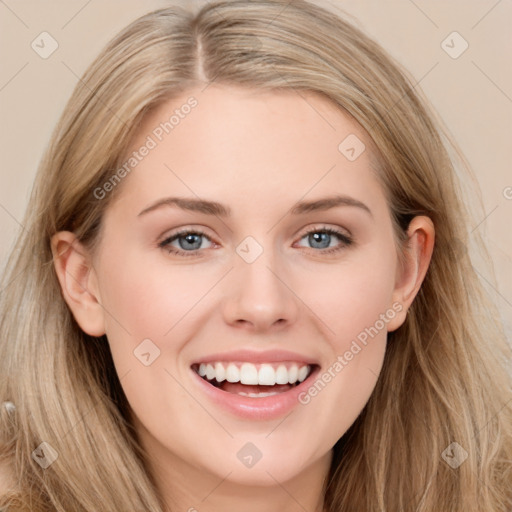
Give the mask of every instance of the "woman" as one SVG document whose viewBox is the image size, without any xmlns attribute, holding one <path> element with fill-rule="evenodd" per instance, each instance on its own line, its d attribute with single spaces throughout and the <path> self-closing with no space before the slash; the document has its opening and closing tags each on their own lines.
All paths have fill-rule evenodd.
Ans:
<svg viewBox="0 0 512 512">
<path fill-rule="evenodd" d="M 9 511 L 270 510 L 503 511 L 511 509 L 511 387 L 506 368 L 511 353 L 465 250 L 468 237 L 464 210 L 451 161 L 432 116 L 397 64 L 360 31 L 320 8 L 302 1 L 237 0 L 206 5 L 196 13 L 177 8 L 162 9 L 136 20 L 109 44 L 84 75 L 68 104 L 40 168 L 26 220 L 3 285 L 1 332 L 2 453 L 7 473 L 1 502 Z"/>
</svg>

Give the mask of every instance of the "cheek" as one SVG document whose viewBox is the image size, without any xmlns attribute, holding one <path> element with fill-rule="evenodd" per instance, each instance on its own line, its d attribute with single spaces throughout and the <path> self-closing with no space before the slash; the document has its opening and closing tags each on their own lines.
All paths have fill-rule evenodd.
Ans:
<svg viewBox="0 0 512 512">
<path fill-rule="evenodd" d="M 386 347 L 388 323 L 396 316 L 397 311 L 392 302 L 395 278 L 396 258 L 393 247 L 390 243 L 385 249 L 362 251 L 352 258 L 348 258 L 341 264 L 315 272 L 314 286 L 305 287 L 305 281 L 302 286 L 302 296 L 323 321 L 325 336 L 330 345 L 329 358 L 314 384 L 303 397 L 303 404 L 315 403 L 316 412 L 334 438 L 347 429 L 363 408 L 372 393 L 382 366 Z M 344 405 L 327 412 L 320 407 L 321 402 Z"/>
<path fill-rule="evenodd" d="M 176 408 L 179 403 L 181 413 L 194 405 L 180 383 L 183 377 L 177 373 L 177 359 L 188 338 L 187 325 L 194 320 L 196 311 L 194 307 L 211 287 L 215 276 L 190 271 L 184 266 L 177 265 L 173 268 L 162 259 L 158 265 L 150 264 L 140 251 L 116 252 L 114 243 L 105 250 L 99 266 L 102 278 L 100 292 L 105 312 L 106 332 L 117 373 L 129 402 L 136 415 L 149 425 L 159 424 L 166 413 Z M 178 424 L 174 426 L 167 425 L 165 436 L 173 437 L 181 432 Z"/>
<path fill-rule="evenodd" d="M 384 249 L 380 246 L 375 249 L 362 250 L 349 256 L 342 263 L 321 269 L 317 268 L 311 273 L 310 286 L 303 280 L 301 287 L 305 302 L 313 305 L 314 310 L 327 326 L 333 348 L 338 352 L 346 350 L 351 341 L 359 336 L 364 338 L 364 333 L 377 324 L 377 329 L 385 335 L 387 328 L 387 321 L 395 317 L 392 302 L 395 281 L 396 257 L 392 245 Z M 384 326 L 381 321 L 382 315 L 386 316 Z"/>
<path fill-rule="evenodd" d="M 140 255 L 123 256 L 122 265 L 115 265 L 116 255 L 113 251 L 102 263 L 107 271 L 102 273 L 103 277 L 101 295 L 107 314 L 107 331 L 116 332 L 122 327 L 135 339 L 143 338 L 161 339 L 178 322 L 187 314 L 208 290 L 214 281 L 214 276 L 191 270 L 185 266 L 176 265 L 173 269 L 162 259 L 161 265 L 150 264 Z"/>
<path fill-rule="evenodd" d="M 316 308 L 328 328 L 323 331 L 329 344 L 328 357 L 320 373 L 299 399 L 308 413 L 314 416 L 317 430 L 324 433 L 323 449 L 332 446 L 350 427 L 366 405 L 374 389 L 384 361 L 387 339 L 387 325 L 394 317 L 396 312 L 391 303 L 394 278 L 392 272 L 384 278 L 381 273 L 387 265 L 383 265 L 378 270 L 375 266 L 369 273 L 369 267 L 363 268 L 352 267 L 345 272 L 339 271 L 337 283 L 332 274 L 330 279 L 331 287 L 330 292 L 317 299 Z"/>
</svg>

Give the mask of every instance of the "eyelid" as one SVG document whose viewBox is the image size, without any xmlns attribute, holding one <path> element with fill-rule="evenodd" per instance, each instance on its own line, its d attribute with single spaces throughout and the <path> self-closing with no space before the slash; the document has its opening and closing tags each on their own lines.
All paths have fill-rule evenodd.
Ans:
<svg viewBox="0 0 512 512">
<path fill-rule="evenodd" d="M 214 239 L 214 237 L 210 236 L 205 228 L 197 228 L 190 226 L 185 226 L 166 233 L 157 243 L 157 247 L 165 250 L 170 254 L 177 256 L 192 257 L 190 256 L 201 257 L 204 250 L 199 249 L 188 251 L 183 250 L 170 245 L 175 240 L 182 236 L 189 234 L 195 234 L 203 237 L 209 240 L 214 245 L 219 245 Z"/>
<path fill-rule="evenodd" d="M 312 232 L 323 231 L 332 231 L 347 238 L 353 239 L 352 233 L 347 229 L 340 226 L 332 225 L 326 223 L 324 224 L 320 223 L 318 224 L 314 224 L 300 231 L 297 237 L 302 238 Z"/>
<path fill-rule="evenodd" d="M 210 234 L 208 229 L 206 228 L 193 225 L 188 225 L 172 230 L 168 230 L 162 235 L 158 239 L 158 244 L 165 242 L 180 235 L 188 234 L 192 233 L 199 234 L 207 238 L 211 241 L 216 243 L 214 239 L 215 237 Z"/>
<path fill-rule="evenodd" d="M 336 236 L 340 240 L 340 244 L 333 247 L 329 247 L 321 249 L 315 248 L 311 248 L 300 246 L 301 248 L 306 250 L 310 253 L 320 256 L 334 255 L 354 245 L 355 243 L 354 239 L 351 233 L 347 230 L 338 226 L 334 227 L 325 224 L 311 226 L 298 236 L 298 242 L 299 242 L 310 234 L 320 232 L 327 233 Z"/>
</svg>

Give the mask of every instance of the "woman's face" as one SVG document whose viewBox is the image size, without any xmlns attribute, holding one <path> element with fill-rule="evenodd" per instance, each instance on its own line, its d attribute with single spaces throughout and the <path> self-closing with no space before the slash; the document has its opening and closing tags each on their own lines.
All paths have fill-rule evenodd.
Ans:
<svg viewBox="0 0 512 512">
<path fill-rule="evenodd" d="M 239 482 L 275 485 L 313 467 L 328 467 L 332 447 L 359 415 L 374 389 L 384 358 L 387 332 L 398 328 L 405 317 L 404 280 L 399 268 L 391 220 L 383 191 L 371 168 L 369 140 L 360 126 L 326 100 L 311 93 L 265 92 L 211 84 L 204 90 L 194 89 L 148 113 L 125 159 L 134 158 L 130 172 L 95 193 L 100 196 L 119 186 L 119 194 L 104 214 L 100 245 L 93 257 L 94 293 L 101 306 L 98 310 L 141 441 L 157 466 L 170 466 L 192 475 L 196 471 Z"/>
</svg>

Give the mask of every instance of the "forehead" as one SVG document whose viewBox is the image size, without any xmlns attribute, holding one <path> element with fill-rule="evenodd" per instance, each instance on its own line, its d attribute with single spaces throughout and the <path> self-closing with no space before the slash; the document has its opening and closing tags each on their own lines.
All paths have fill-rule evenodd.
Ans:
<svg viewBox="0 0 512 512">
<path fill-rule="evenodd" d="M 191 89 L 157 107 L 144 118 L 123 161 L 135 163 L 122 186 L 126 189 L 124 196 L 135 197 L 146 202 L 166 193 L 179 194 L 217 199 L 221 195 L 226 201 L 236 203 L 247 199 L 256 200 L 296 201 L 306 194 L 333 192 L 348 192 L 368 197 L 372 192 L 379 193 L 380 186 L 375 179 L 371 141 L 366 133 L 356 121 L 324 96 L 308 91 L 282 90 L 270 91 L 215 84 L 206 87 Z M 141 151 L 145 146 L 151 149 Z"/>
</svg>

